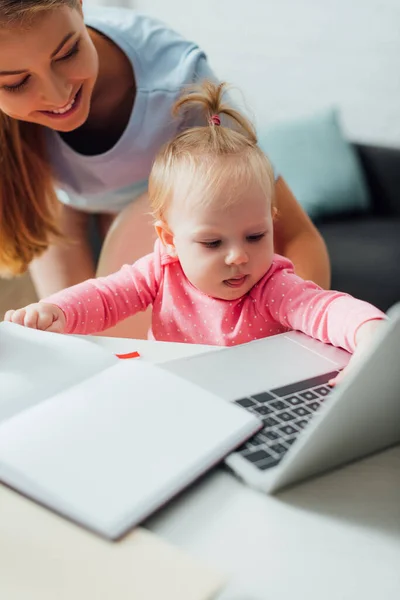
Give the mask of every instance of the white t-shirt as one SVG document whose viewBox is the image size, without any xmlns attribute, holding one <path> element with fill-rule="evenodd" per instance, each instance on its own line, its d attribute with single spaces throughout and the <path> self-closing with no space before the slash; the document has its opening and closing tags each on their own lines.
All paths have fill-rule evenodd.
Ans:
<svg viewBox="0 0 400 600">
<path fill-rule="evenodd" d="M 58 133 L 49 129 L 47 133 L 49 151 L 57 183 L 58 196 L 62 202 L 88 212 L 117 213 L 147 189 L 147 181 L 155 155 L 162 145 L 177 134 L 185 124 L 180 120 L 172 117 L 171 110 L 184 85 L 215 76 L 209 67 L 204 52 L 194 43 L 186 40 L 161 22 L 130 9 L 97 7 L 85 9 L 85 23 L 108 37 L 125 53 L 132 64 L 137 88 L 134 106 L 125 130 L 116 144 L 109 150 L 101 154 L 86 156 L 71 149 L 62 139 Z"/>
</svg>

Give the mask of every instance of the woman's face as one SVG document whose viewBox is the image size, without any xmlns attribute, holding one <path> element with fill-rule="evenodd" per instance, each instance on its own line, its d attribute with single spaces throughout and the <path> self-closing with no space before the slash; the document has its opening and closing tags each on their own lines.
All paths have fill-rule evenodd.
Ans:
<svg viewBox="0 0 400 600">
<path fill-rule="evenodd" d="M 80 11 L 64 6 L 60 6 L 51 10 L 40 12 L 29 28 L 15 26 L 9 29 L 0 28 L 0 110 L 14 119 L 37 123 L 58 131 L 66 132 L 74 130 L 85 122 L 89 114 L 91 97 L 98 71 L 98 56 L 85 25 Z"/>
</svg>

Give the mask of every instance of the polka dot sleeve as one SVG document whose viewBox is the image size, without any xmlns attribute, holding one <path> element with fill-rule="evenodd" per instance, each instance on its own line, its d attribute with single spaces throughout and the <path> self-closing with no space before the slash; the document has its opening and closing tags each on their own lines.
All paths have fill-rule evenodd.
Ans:
<svg viewBox="0 0 400 600">
<path fill-rule="evenodd" d="M 276 257 L 269 277 L 263 280 L 254 290 L 257 310 L 268 319 L 272 319 L 289 329 L 297 330 L 326 343 L 341 347 L 351 352 L 355 350 L 355 335 L 359 326 L 369 320 L 386 318 L 383 312 L 367 303 L 342 292 L 323 290 L 313 282 L 303 280 L 294 273 L 292 264 L 286 258 Z"/>
<path fill-rule="evenodd" d="M 144 310 L 153 303 L 158 290 L 161 271 L 159 256 L 156 252 L 140 259 L 132 265 L 125 265 L 117 272 L 109 276 L 90 280 L 66 289 L 43 300 L 50 303 L 55 304 L 61 308 L 66 316 L 67 327 L 65 333 L 84 334 L 91 334 L 102 331 L 113 326 L 120 321 Z"/>
</svg>

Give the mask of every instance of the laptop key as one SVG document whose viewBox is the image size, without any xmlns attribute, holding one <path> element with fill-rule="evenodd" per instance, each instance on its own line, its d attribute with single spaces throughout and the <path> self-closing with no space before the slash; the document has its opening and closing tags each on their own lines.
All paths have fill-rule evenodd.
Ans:
<svg viewBox="0 0 400 600">
<path fill-rule="evenodd" d="M 284 402 L 281 400 L 277 400 L 270 403 L 271 408 L 272 407 L 276 410 L 283 410 L 288 407 L 288 404 Z"/>
<path fill-rule="evenodd" d="M 258 450 L 256 451 L 243 453 L 242 456 L 247 460 L 254 463 L 263 460 L 267 458 L 271 458 L 271 455 L 264 450 Z"/>
<path fill-rule="evenodd" d="M 272 427 L 278 425 L 279 425 L 279 421 L 276 418 L 272 417 L 267 417 L 263 419 L 262 419 L 264 426 L 268 427 Z"/>
<path fill-rule="evenodd" d="M 284 440 L 284 444 L 289 446 L 298 438 L 294 437 L 290 437 L 292 438 L 287 438 Z"/>
<path fill-rule="evenodd" d="M 318 402 L 309 402 L 307 405 L 307 407 L 314 411 L 320 408 L 321 404 Z"/>
<path fill-rule="evenodd" d="M 275 397 L 271 394 L 267 392 L 263 392 L 258 394 L 253 394 L 252 393 L 251 398 L 256 400 L 257 402 L 262 403 L 268 402 L 275 399 Z"/>
<path fill-rule="evenodd" d="M 309 390 L 308 391 L 302 392 L 299 393 L 299 396 L 308 401 L 313 400 L 315 400 L 319 397 L 313 391 Z"/>
<path fill-rule="evenodd" d="M 250 448 L 253 446 L 257 446 L 263 444 L 265 444 L 265 439 L 264 439 L 258 436 L 260 435 L 256 435 L 247 442 L 246 446 L 249 448 Z"/>
<path fill-rule="evenodd" d="M 295 413 L 298 416 L 303 417 L 312 414 L 310 410 L 304 406 L 300 406 L 302 407 L 299 407 L 292 409 L 294 414 Z"/>
<path fill-rule="evenodd" d="M 303 401 L 299 396 L 293 395 L 295 396 L 290 396 L 285 398 L 285 400 L 293 406 L 296 406 L 304 403 L 304 399 Z"/>
<path fill-rule="evenodd" d="M 274 412 L 273 409 L 266 405 L 262 405 L 254 408 L 254 412 L 256 412 L 261 415 L 265 415 L 270 414 Z"/>
<path fill-rule="evenodd" d="M 316 388 L 312 391 L 315 391 L 319 395 L 324 397 L 328 395 L 332 390 L 332 388 L 328 386 L 321 386 L 323 387 Z"/>
<path fill-rule="evenodd" d="M 262 470 L 266 468 L 270 468 L 278 464 L 284 454 L 279 454 L 272 452 L 269 447 L 268 449 L 260 451 L 253 453 L 253 456 L 251 460 L 256 467 Z M 260 457 L 262 453 L 263 457 L 261 459 Z M 257 460 L 252 460 L 255 458 Z"/>
<path fill-rule="evenodd" d="M 281 456 L 277 458 L 270 457 L 272 458 L 270 458 L 262 461 L 258 463 L 256 463 L 256 467 L 260 470 L 266 470 L 275 466 L 278 465 L 282 457 Z"/>
<path fill-rule="evenodd" d="M 295 435 L 300 430 L 292 425 L 285 425 L 279 427 L 279 431 L 283 433 L 285 435 Z"/>
<path fill-rule="evenodd" d="M 235 403 L 245 408 L 248 408 L 256 405 L 256 403 L 254 401 L 247 397 L 237 400 L 235 400 Z"/>
<path fill-rule="evenodd" d="M 269 449 L 273 451 L 277 454 L 279 455 L 284 454 L 287 452 L 287 448 L 283 445 L 279 443 L 277 443 L 270 446 L 269 445 Z"/>
<path fill-rule="evenodd" d="M 269 440 L 275 440 L 280 439 L 281 436 L 275 430 L 271 429 L 266 431 L 262 430 L 260 433 L 264 436 L 263 437 L 268 439 Z"/>
<path fill-rule="evenodd" d="M 301 429 L 302 429 L 307 425 L 309 421 L 306 419 L 302 419 L 298 421 L 296 421 L 295 425 Z"/>
<path fill-rule="evenodd" d="M 297 417 L 286 411 L 279 413 L 276 417 L 285 422 L 292 421 Z"/>
</svg>

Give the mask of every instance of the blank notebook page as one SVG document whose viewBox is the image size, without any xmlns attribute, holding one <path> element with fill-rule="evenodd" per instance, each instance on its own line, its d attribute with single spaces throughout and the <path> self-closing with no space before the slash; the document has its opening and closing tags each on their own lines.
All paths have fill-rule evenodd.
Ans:
<svg viewBox="0 0 400 600">
<path fill-rule="evenodd" d="M 230 451 L 259 427 L 259 421 L 246 410 L 227 402 L 160 368 L 139 360 L 125 361 L 5 422 L 0 428 L 0 478 L 12 486 L 108 537 L 117 537 L 144 515 L 150 514 L 161 498 L 166 500 L 176 491 L 194 479 Z"/>
<path fill-rule="evenodd" d="M 58 392 L 87 378 L 119 361 L 111 352 L 103 349 L 86 339 L 35 330 L 3 321 L 0 325 L 0 423 L 25 409 L 38 403 Z"/>
</svg>

